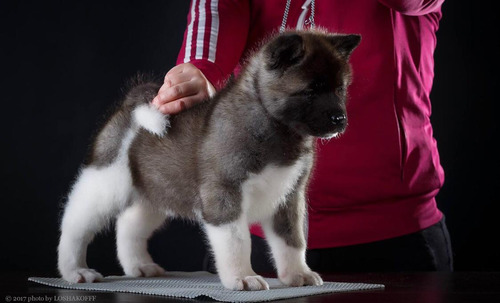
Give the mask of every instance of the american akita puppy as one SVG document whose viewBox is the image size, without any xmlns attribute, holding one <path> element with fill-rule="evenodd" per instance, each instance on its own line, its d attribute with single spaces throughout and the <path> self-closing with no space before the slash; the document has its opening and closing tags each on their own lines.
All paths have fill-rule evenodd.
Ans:
<svg viewBox="0 0 500 303">
<path fill-rule="evenodd" d="M 347 87 L 350 82 L 351 73 L 348 57 L 360 41 L 360 36 L 332 34 L 319 31 L 291 31 L 274 37 L 252 56 L 238 78 L 209 100 L 175 116 L 164 116 L 150 103 L 160 87 L 158 83 L 143 83 L 131 88 L 120 106 L 97 135 L 90 154 L 69 194 L 62 221 L 58 265 L 62 277 L 70 282 L 91 282 L 101 279 L 101 275 L 86 265 L 86 250 L 94 235 L 106 226 L 110 219 L 116 216 L 118 258 L 127 276 L 161 276 L 165 271 L 153 261 L 147 250 L 148 237 L 170 217 L 180 217 L 198 221 L 202 225 L 211 245 L 219 277 L 226 288 L 237 290 L 260 290 L 269 288 L 267 282 L 253 271 L 250 261 L 251 243 L 248 224 L 260 223 L 266 235 L 280 280 L 288 286 L 322 285 L 322 277 L 310 270 L 305 261 L 306 242 L 304 233 L 306 209 L 305 192 L 314 159 L 315 138 L 332 138 L 344 131 L 347 124 L 345 105 Z"/>
</svg>

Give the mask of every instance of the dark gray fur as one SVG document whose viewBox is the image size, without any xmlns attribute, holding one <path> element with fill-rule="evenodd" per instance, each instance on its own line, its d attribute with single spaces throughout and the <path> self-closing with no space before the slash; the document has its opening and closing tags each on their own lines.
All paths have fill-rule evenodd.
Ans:
<svg viewBox="0 0 500 303">
<path fill-rule="evenodd" d="M 306 163 L 295 188 L 287 197 L 286 207 L 280 207 L 275 215 L 273 228 L 291 247 L 304 247 L 303 235 L 296 223 L 300 221 L 300 209 L 305 202 L 304 193 L 313 164 L 314 154 L 314 138 L 344 131 L 348 120 L 333 123 L 333 117 L 345 116 L 346 86 L 350 77 L 349 55 L 359 42 L 360 37 L 356 35 L 332 35 L 319 32 L 291 32 L 279 36 L 263 46 L 251 59 L 241 75 L 212 99 L 170 118 L 170 127 L 165 137 L 159 137 L 141 128 L 129 148 L 129 163 L 135 190 L 144 197 L 144 201 L 159 211 L 169 210 L 182 217 L 196 219 L 195 211 L 200 210 L 204 221 L 215 226 L 235 221 L 241 213 L 242 185 L 251 173 L 257 174 L 270 164 L 280 167 L 292 165 L 300 159 Z M 137 105 L 149 102 L 158 90 L 159 84 L 143 83 L 132 89 L 121 106 L 97 136 L 88 165 L 104 166 L 113 162 L 125 133 L 131 123 L 131 112 Z"/>
</svg>

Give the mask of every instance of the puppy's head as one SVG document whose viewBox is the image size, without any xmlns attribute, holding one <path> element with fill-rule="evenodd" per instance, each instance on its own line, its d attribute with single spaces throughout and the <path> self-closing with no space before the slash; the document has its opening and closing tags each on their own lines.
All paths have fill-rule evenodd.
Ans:
<svg viewBox="0 0 500 303">
<path fill-rule="evenodd" d="M 272 116 L 301 134 L 325 138 L 330 138 L 343 132 L 347 125 L 346 103 L 347 93 L 347 87 L 351 81 L 351 70 L 348 60 L 350 55 L 360 42 L 361 36 L 357 35 L 349 35 L 331 34 L 319 31 L 306 31 L 302 32 L 289 32 L 279 35 L 266 44 L 262 51 L 264 65 L 261 69 L 259 86 L 264 106 Z"/>
</svg>

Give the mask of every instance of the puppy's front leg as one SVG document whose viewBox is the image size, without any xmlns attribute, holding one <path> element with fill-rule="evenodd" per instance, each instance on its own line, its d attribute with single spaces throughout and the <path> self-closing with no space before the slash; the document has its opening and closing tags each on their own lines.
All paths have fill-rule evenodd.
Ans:
<svg viewBox="0 0 500 303">
<path fill-rule="evenodd" d="M 226 184 L 223 186 L 213 182 L 202 187 L 203 207 L 203 221 L 204 227 L 212 248 L 218 273 L 222 283 L 226 288 L 236 290 L 260 290 L 269 289 L 269 285 L 262 277 L 257 275 L 253 270 L 250 262 L 251 246 L 251 242 L 248 224 L 245 216 L 243 215 L 241 205 L 241 195 L 237 186 L 233 186 Z"/>
<path fill-rule="evenodd" d="M 261 222 L 264 231 L 269 245 L 270 245 L 280 281 L 286 285 L 291 286 L 316 285 L 322 285 L 323 281 L 319 275 L 311 270 L 306 263 L 305 252 L 306 254 L 306 242 L 304 234 L 305 200 L 305 186 L 300 186 L 297 190 L 288 196 L 286 204 L 281 206 L 274 215 L 270 218 Z"/>
<path fill-rule="evenodd" d="M 215 258 L 217 270 L 222 283 L 226 288 L 234 290 L 262 290 L 269 289 L 268 283 L 260 276 L 255 273 L 252 268 L 250 263 L 251 243 L 250 235 L 247 223 L 241 218 L 236 221 L 220 225 L 205 224 L 205 230 L 210 241 Z"/>
</svg>

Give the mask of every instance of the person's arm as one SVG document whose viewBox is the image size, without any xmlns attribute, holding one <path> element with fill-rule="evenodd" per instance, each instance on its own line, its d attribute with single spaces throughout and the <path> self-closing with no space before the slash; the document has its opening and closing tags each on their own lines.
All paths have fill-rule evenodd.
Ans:
<svg viewBox="0 0 500 303">
<path fill-rule="evenodd" d="M 423 15 L 436 11 L 443 4 L 444 0 L 377 0 L 382 4 L 403 14 L 408 15 L 414 16 Z"/>
<path fill-rule="evenodd" d="M 167 74 L 164 82 L 153 102 L 164 114 L 174 114 L 204 100 L 218 89 L 222 88 L 225 82 L 236 66 L 245 48 L 250 20 L 249 1 L 219 0 L 192 0 L 188 17 L 188 21 L 183 43 L 177 59 L 177 66 L 171 69 Z"/>
</svg>

